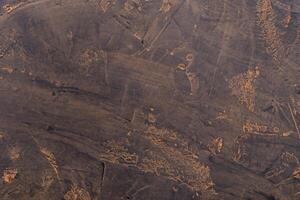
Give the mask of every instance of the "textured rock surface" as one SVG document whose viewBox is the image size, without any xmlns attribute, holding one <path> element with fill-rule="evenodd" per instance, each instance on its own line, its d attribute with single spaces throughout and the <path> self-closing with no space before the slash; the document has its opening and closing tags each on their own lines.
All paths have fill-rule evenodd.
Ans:
<svg viewBox="0 0 300 200">
<path fill-rule="evenodd" d="M 0 199 L 101 200 L 187 200 L 191 199 L 258 200 L 285 200 L 300 199 L 300 56 L 300 4 L 298 0 L 2 0 L 0 22 L 0 167 L 2 180 L 0 184 Z"/>
</svg>

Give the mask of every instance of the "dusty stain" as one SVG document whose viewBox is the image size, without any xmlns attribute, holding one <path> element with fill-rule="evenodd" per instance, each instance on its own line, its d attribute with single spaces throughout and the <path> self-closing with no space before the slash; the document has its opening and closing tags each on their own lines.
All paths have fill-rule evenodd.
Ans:
<svg viewBox="0 0 300 200">
<path fill-rule="evenodd" d="M 232 91 L 232 95 L 236 96 L 241 104 L 243 104 L 247 107 L 249 111 L 254 112 L 255 106 L 256 87 L 254 83 L 256 79 L 260 74 L 259 68 L 258 67 L 252 68 L 250 67 L 246 72 L 233 77 L 229 82 L 229 87 Z"/>
<path fill-rule="evenodd" d="M 7 184 L 12 182 L 16 177 L 18 173 L 17 169 L 7 169 L 5 170 L 4 170 L 2 178 L 3 182 Z"/>
</svg>

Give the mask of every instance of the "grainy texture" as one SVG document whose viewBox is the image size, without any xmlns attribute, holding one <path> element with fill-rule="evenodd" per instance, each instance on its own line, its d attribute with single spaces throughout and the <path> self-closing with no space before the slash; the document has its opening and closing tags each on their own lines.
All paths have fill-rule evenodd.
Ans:
<svg viewBox="0 0 300 200">
<path fill-rule="evenodd" d="M 0 200 L 32 199 L 37 200 L 186 200 L 195 199 L 214 200 L 300 200 L 300 34 L 300 2 L 296 0 L 0 0 L 0 169 L 2 180 L 0 184 Z"/>
</svg>

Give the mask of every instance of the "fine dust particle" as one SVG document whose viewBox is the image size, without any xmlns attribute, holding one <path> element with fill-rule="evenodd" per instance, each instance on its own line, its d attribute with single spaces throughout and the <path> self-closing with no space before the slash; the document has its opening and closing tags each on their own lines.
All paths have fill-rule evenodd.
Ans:
<svg viewBox="0 0 300 200">
<path fill-rule="evenodd" d="M 72 186 L 70 190 L 64 195 L 64 200 L 91 200 L 90 194 L 84 189 L 77 186 Z"/>
<path fill-rule="evenodd" d="M 18 169 L 8 169 L 4 170 L 2 178 L 3 182 L 7 184 L 12 182 L 16 177 L 18 173 L 17 170 Z"/>
<path fill-rule="evenodd" d="M 19 159 L 20 157 L 20 149 L 17 147 L 13 147 L 9 149 L 9 155 L 10 159 L 14 161 Z"/>
</svg>

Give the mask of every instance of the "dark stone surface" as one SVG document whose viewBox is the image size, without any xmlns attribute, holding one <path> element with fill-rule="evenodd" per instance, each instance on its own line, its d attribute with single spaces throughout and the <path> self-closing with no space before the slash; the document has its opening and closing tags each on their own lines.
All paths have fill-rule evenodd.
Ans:
<svg viewBox="0 0 300 200">
<path fill-rule="evenodd" d="M 295 200 L 300 198 L 300 67 L 300 5 L 299 0 L 2 0 L 0 22 L 0 169 L 2 180 L 0 184 L 0 199 L 7 200 L 23 199 L 76 200 L 185 200 L 196 199 L 253 200 Z"/>
</svg>

